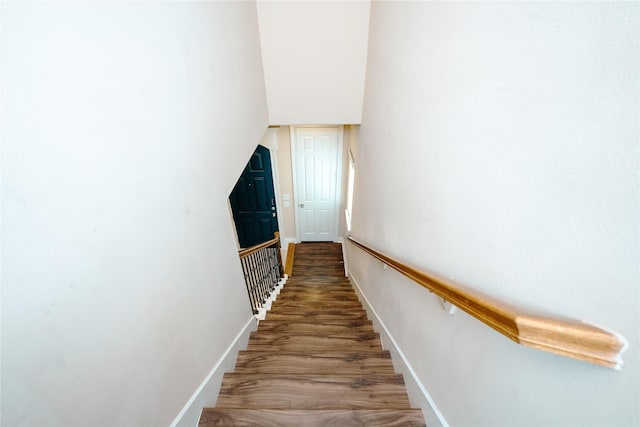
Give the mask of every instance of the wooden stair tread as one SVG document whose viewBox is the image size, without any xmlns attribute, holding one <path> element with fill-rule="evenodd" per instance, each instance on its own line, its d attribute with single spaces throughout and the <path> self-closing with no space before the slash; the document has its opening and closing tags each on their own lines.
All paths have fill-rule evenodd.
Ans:
<svg viewBox="0 0 640 427">
<path fill-rule="evenodd" d="M 276 427 L 285 426 L 326 427 L 330 426 L 351 427 L 365 426 L 374 427 L 425 427 L 421 409 L 373 409 L 341 410 L 333 409 L 329 410 L 271 409 L 236 409 L 204 408 L 198 427 L 228 426 L 247 427 Z"/>
<path fill-rule="evenodd" d="M 288 336 L 279 336 L 271 337 L 264 335 L 258 335 L 250 339 L 247 348 L 249 350 L 256 350 L 262 348 L 267 348 L 273 351 L 285 351 L 314 352 L 329 348 L 345 351 L 352 350 L 367 350 L 365 349 L 377 350 L 381 348 L 381 341 L 376 333 L 356 336 L 312 336 L 308 335 Z"/>
<path fill-rule="evenodd" d="M 301 265 L 296 267 L 294 264 L 293 276 L 297 278 L 309 277 L 310 276 L 339 277 L 344 277 L 344 272 L 342 263 L 339 267 L 313 267 L 310 265 L 305 266 Z M 300 269 L 305 270 L 304 273 Z"/>
<path fill-rule="evenodd" d="M 224 375 L 217 403 L 218 408 L 308 409 L 411 409 L 402 375 L 352 375 L 268 374 L 255 375 L 247 374 L 228 373 Z"/>
<path fill-rule="evenodd" d="M 303 324 L 317 324 L 315 319 L 311 318 L 303 318 L 298 320 L 283 320 L 267 319 L 259 323 L 258 328 L 267 327 L 271 325 L 286 324 L 292 325 Z M 354 327 L 361 325 L 372 325 L 372 322 L 368 318 L 362 319 L 341 318 L 337 318 L 320 325 L 351 325 Z"/>
<path fill-rule="evenodd" d="M 309 298 L 309 301 L 288 301 L 286 300 L 278 301 L 278 304 L 274 304 L 272 311 L 277 310 L 281 311 L 288 310 L 294 310 L 299 307 L 315 310 L 328 310 L 333 309 L 352 310 L 350 309 L 358 310 L 362 310 L 362 304 L 358 301 L 345 301 L 325 299 L 315 298 Z"/>
<path fill-rule="evenodd" d="M 278 303 L 291 302 L 307 302 L 309 299 L 314 300 L 326 300 L 346 302 L 355 302 L 360 303 L 360 301 L 354 293 L 353 290 L 339 290 L 329 291 L 320 289 L 314 290 L 288 290 L 280 294 L 277 299 Z"/>
<path fill-rule="evenodd" d="M 311 330 L 307 329 L 303 330 L 292 327 L 292 332 L 288 333 L 285 331 L 275 331 L 265 330 L 251 333 L 250 342 L 260 343 L 276 341 L 281 342 L 293 339 L 302 338 L 307 340 L 311 340 L 315 338 L 320 339 L 335 338 L 348 339 L 360 342 L 372 340 L 379 340 L 379 334 L 372 330 L 362 330 L 349 328 L 325 327 L 321 325 L 316 329 Z"/>
<path fill-rule="evenodd" d="M 320 285 L 330 286 L 338 288 L 344 287 L 348 287 L 352 288 L 351 284 L 348 279 L 348 278 L 340 276 L 322 276 L 312 275 L 306 276 L 300 275 L 302 276 L 293 277 L 288 280 L 287 284 L 291 284 L 293 286 L 299 286 L 303 287 L 312 288 L 316 287 Z"/>
<path fill-rule="evenodd" d="M 275 301 L 267 317 L 250 336 L 247 349 L 238 353 L 235 371 L 224 375 L 216 408 L 204 408 L 200 420 L 200 427 L 227 426 L 346 426 L 425 426 L 421 409 L 411 409 L 403 377 L 395 373 L 389 352 L 382 349 L 380 338 L 349 281 L 344 275 L 341 245 L 332 243 L 304 243 L 295 245 L 295 256 L 293 262 L 293 275 Z"/>
<path fill-rule="evenodd" d="M 321 283 L 316 283 L 308 282 L 304 284 L 298 284 L 291 281 L 288 281 L 281 295 L 282 296 L 293 295 L 298 294 L 302 295 L 313 294 L 319 294 L 336 293 L 336 295 L 345 296 L 354 292 L 350 282 L 329 284 L 325 282 Z M 355 297 L 355 294 L 350 295 Z"/>
<path fill-rule="evenodd" d="M 306 300 L 281 298 L 277 300 L 278 304 L 273 306 L 273 309 L 287 309 L 290 307 L 295 307 L 299 306 L 304 307 L 318 307 L 323 309 L 327 309 L 333 307 L 345 309 L 353 308 L 362 309 L 362 305 L 360 301 L 356 300 L 345 300 L 332 298 L 330 297 L 307 297 Z"/>
<path fill-rule="evenodd" d="M 238 356 L 234 373 L 285 374 L 363 374 L 367 373 L 376 374 L 395 374 L 389 352 L 385 351 L 330 352 L 326 351 L 314 353 L 304 353 L 257 351 L 241 351 Z"/>
<path fill-rule="evenodd" d="M 315 316 L 319 314 L 333 314 L 331 315 L 366 317 L 368 313 L 360 306 L 341 307 L 336 304 L 292 304 L 290 305 L 282 305 L 277 307 L 273 307 L 267 316 L 269 320 L 269 314 L 275 315 L 278 314 L 293 314 Z"/>
<path fill-rule="evenodd" d="M 300 296 L 307 297 L 310 295 L 326 296 L 324 295 L 334 295 L 337 297 L 347 297 L 351 299 L 357 299 L 353 289 L 349 283 L 339 284 L 332 284 L 320 283 L 314 284 L 310 283 L 303 285 L 298 285 L 288 282 L 279 297 L 284 297 L 300 295 Z"/>
<path fill-rule="evenodd" d="M 339 276 L 330 275 L 330 276 L 321 275 L 305 274 L 300 275 L 291 277 L 289 281 L 293 284 L 300 284 L 307 285 L 323 283 L 334 283 L 339 284 L 350 285 L 348 278 L 343 275 Z"/>
</svg>

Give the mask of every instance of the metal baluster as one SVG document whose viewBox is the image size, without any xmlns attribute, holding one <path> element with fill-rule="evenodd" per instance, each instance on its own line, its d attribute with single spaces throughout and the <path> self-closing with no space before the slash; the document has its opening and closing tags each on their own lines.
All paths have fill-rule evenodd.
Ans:
<svg viewBox="0 0 640 427">
<path fill-rule="evenodd" d="M 272 267 L 272 253 L 271 248 L 265 248 L 266 263 L 269 288 L 269 293 L 272 294 L 275 288 L 275 284 Z"/>
<path fill-rule="evenodd" d="M 260 264 L 261 268 L 260 269 L 261 281 L 263 296 L 263 303 L 266 303 L 270 293 L 269 290 L 269 284 L 267 266 L 267 261 L 265 251 L 261 249 L 260 254 Z"/>
<path fill-rule="evenodd" d="M 265 299 L 264 294 L 262 287 L 262 278 L 261 269 L 260 256 L 259 252 L 255 252 L 257 253 L 252 254 L 255 263 L 254 268 L 256 279 L 256 291 L 258 298 L 260 302 L 260 308 L 262 308 L 264 304 Z"/>
<path fill-rule="evenodd" d="M 262 305 L 258 285 L 258 279 L 256 269 L 255 253 L 248 256 L 249 260 L 251 280 L 252 284 L 252 292 L 256 302 L 255 311 L 257 312 Z"/>
<path fill-rule="evenodd" d="M 280 278 L 279 267 L 277 261 L 277 251 L 278 251 L 277 247 L 269 247 L 271 277 L 272 289 L 275 289 L 276 285 L 277 285 Z"/>
<path fill-rule="evenodd" d="M 259 314 L 261 310 L 272 296 L 282 277 L 284 271 L 280 254 L 280 244 L 278 232 L 274 235 L 278 240 L 254 252 L 249 249 L 247 254 L 241 254 L 241 264 L 253 314 Z"/>
<path fill-rule="evenodd" d="M 251 284 L 249 275 L 249 271 L 247 263 L 247 258 L 245 257 L 246 258 L 241 258 L 241 265 L 243 270 L 244 278 L 252 311 L 255 315 L 255 304 L 251 289 Z"/>
</svg>

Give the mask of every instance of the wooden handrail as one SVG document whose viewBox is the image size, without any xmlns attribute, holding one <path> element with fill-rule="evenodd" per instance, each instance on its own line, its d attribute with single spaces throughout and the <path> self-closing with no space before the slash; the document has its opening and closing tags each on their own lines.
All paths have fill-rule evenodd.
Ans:
<svg viewBox="0 0 640 427">
<path fill-rule="evenodd" d="M 274 235 L 274 239 L 260 243 L 251 247 L 238 251 L 239 258 L 243 258 L 262 249 L 279 243 L 279 233 L 275 231 Z"/>
<path fill-rule="evenodd" d="M 627 346 L 625 338 L 619 334 L 579 321 L 530 313 L 516 306 L 508 304 L 469 287 L 451 281 L 432 273 L 419 270 L 390 257 L 370 247 L 350 235 L 347 239 L 356 246 L 419 284 L 440 297 L 461 309 L 517 343 L 565 356 L 619 370 L 623 363 L 621 357 Z"/>
</svg>

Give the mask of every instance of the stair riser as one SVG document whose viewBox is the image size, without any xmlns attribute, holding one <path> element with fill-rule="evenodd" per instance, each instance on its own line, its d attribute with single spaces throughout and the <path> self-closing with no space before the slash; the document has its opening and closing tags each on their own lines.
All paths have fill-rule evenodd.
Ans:
<svg viewBox="0 0 640 427">
<path fill-rule="evenodd" d="M 299 299 L 303 301 L 309 298 L 323 298 L 336 300 L 353 301 L 359 301 L 357 297 L 353 292 L 353 290 L 343 290 L 339 289 L 333 290 L 327 290 L 320 287 L 316 289 L 311 288 L 303 289 L 287 289 L 278 297 L 285 300 L 292 299 Z"/>
<path fill-rule="evenodd" d="M 312 277 L 317 279 L 318 277 L 322 277 L 326 279 L 326 283 L 334 283 L 338 282 L 343 283 L 348 283 L 345 279 L 343 271 L 340 271 L 332 269 L 315 269 L 307 268 L 304 273 L 295 270 L 295 267 L 292 275 L 298 279 L 303 279 Z"/>
<path fill-rule="evenodd" d="M 319 324 L 313 319 L 291 321 L 270 319 L 267 321 L 260 322 L 258 329 L 263 328 L 267 329 L 272 328 L 276 328 L 290 326 L 292 327 L 308 325 L 313 326 L 343 326 L 356 328 L 362 326 L 368 327 L 373 325 L 371 321 L 367 319 L 350 319 L 335 319 L 331 321 L 327 321 L 326 323 Z"/>
<path fill-rule="evenodd" d="M 331 310 L 333 311 L 340 310 L 347 312 L 344 314 L 349 314 L 349 312 L 355 312 L 359 314 L 360 312 L 364 311 L 360 304 L 356 305 L 352 303 L 346 304 L 335 302 L 337 303 L 326 302 L 316 302 L 318 303 L 298 304 L 300 303 L 280 304 L 271 308 L 271 313 L 281 313 L 283 314 L 312 311 L 321 311 L 325 312 Z"/>
<path fill-rule="evenodd" d="M 296 314 L 287 314 L 270 312 L 267 316 L 267 321 L 271 320 L 295 322 L 296 321 L 324 323 L 325 322 L 347 320 L 345 321 L 360 320 L 367 320 L 366 313 L 349 313 L 343 314 L 331 312 L 330 313 L 319 311 L 309 311 L 305 312 L 301 312 Z"/>
<path fill-rule="evenodd" d="M 273 427 L 292 426 L 319 427 L 335 426 L 346 427 L 425 427 L 421 411 L 416 409 L 402 410 L 318 410 L 314 411 L 302 410 L 266 410 L 204 409 L 199 427 L 229 426 L 242 427 Z"/>
<path fill-rule="evenodd" d="M 342 331 L 337 332 L 339 333 L 321 335 L 317 334 L 304 332 L 293 335 L 289 333 L 285 333 L 263 331 L 259 332 L 251 332 L 249 343 L 276 344 L 305 341 L 306 342 L 320 341 L 325 342 L 328 340 L 345 340 L 357 342 L 362 342 L 375 341 L 380 345 L 379 336 L 376 332 Z"/>
<path fill-rule="evenodd" d="M 285 307 L 293 305 L 305 306 L 322 305 L 330 306 L 332 304 L 338 307 L 343 307 L 348 308 L 353 307 L 362 308 L 362 305 L 360 301 L 356 299 L 344 299 L 332 297 L 331 295 L 320 296 L 311 294 L 307 296 L 292 296 L 282 294 L 278 299 L 277 307 Z"/>
<path fill-rule="evenodd" d="M 347 325 L 332 325 L 305 323 L 286 322 L 284 325 L 260 325 L 257 334 L 267 333 L 268 334 L 295 335 L 309 335 L 324 336 L 340 334 L 359 334 L 357 335 L 375 333 L 371 324 L 365 324 L 357 326 Z"/>
<path fill-rule="evenodd" d="M 307 290 L 312 291 L 338 291 L 345 292 L 354 291 L 351 285 L 346 279 L 335 279 L 331 280 L 315 281 L 304 278 L 296 280 L 290 278 L 285 289 L 286 292 L 301 291 Z"/>
<path fill-rule="evenodd" d="M 321 338 L 309 340 L 298 338 L 296 342 L 266 342 L 262 341 L 258 342 L 250 342 L 247 348 L 250 351 L 276 351 L 299 352 L 314 352 L 321 351 L 327 348 L 338 349 L 342 351 L 367 351 L 380 349 L 380 340 L 374 340 L 362 341 L 354 342 L 348 339 L 334 338 Z"/>
</svg>

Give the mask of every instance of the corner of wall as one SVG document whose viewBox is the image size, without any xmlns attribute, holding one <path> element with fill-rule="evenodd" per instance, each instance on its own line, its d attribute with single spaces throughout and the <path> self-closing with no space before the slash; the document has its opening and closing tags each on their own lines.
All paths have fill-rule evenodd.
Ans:
<svg viewBox="0 0 640 427">
<path fill-rule="evenodd" d="M 250 334 L 257 329 L 257 323 L 254 317 L 252 316 L 235 338 L 213 367 L 207 376 L 196 390 L 170 425 L 173 427 L 178 427 L 197 426 L 203 408 L 209 406 L 214 406 L 217 400 L 223 377 L 225 372 L 233 371 L 239 351 L 247 346 Z"/>
</svg>

